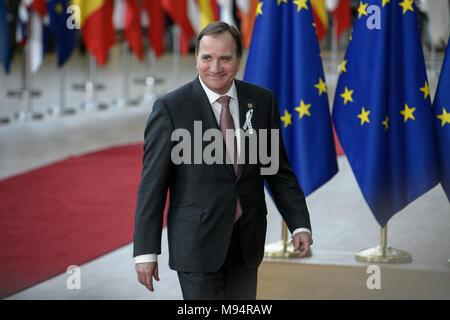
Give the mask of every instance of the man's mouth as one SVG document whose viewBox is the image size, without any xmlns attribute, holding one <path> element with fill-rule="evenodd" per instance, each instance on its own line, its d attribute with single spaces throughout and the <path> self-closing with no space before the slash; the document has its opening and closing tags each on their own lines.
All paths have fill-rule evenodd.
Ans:
<svg viewBox="0 0 450 320">
<path fill-rule="evenodd" d="M 225 74 L 217 74 L 219 75 L 214 74 L 210 74 L 209 76 L 215 78 L 221 78 L 225 76 Z"/>
</svg>

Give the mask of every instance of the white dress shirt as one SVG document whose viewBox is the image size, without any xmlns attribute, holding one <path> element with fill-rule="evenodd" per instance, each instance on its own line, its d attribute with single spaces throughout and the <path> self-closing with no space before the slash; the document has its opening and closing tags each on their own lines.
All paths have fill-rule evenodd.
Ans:
<svg viewBox="0 0 450 320">
<path fill-rule="evenodd" d="M 238 102 L 237 93 L 235 82 L 233 82 L 232 86 L 225 95 L 231 97 L 229 104 L 230 112 L 232 116 L 234 124 L 236 129 L 240 128 L 239 106 Z M 216 100 L 223 95 L 218 94 L 211 90 L 204 84 L 199 76 L 200 82 L 207 96 L 210 103 L 217 122 L 220 128 L 220 115 L 222 107 L 220 103 Z M 134 258 L 135 263 L 153 262 L 157 262 L 157 254 L 145 254 L 143 255 L 139 255 Z M 240 130 L 236 130 L 236 135 L 237 149 L 238 155 L 240 151 Z M 307 232 L 311 234 L 310 230 L 306 228 L 296 228 L 292 234 L 294 235 L 299 232 Z"/>
</svg>

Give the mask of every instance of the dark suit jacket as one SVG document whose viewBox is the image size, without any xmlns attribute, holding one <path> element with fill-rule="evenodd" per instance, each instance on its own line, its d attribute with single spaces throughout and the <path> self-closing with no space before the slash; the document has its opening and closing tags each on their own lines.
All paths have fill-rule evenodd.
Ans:
<svg viewBox="0 0 450 320">
<path fill-rule="evenodd" d="M 274 199 L 275 203 L 290 231 L 303 227 L 311 229 L 308 211 L 303 193 L 291 168 L 282 142 L 280 115 L 274 95 L 270 90 L 242 81 L 235 80 L 238 96 L 241 127 L 243 127 L 249 103 L 253 106 L 253 129 L 278 129 L 280 133 L 279 146 L 279 170 L 276 175 L 262 176 L 260 170 L 262 165 L 259 161 L 255 164 L 240 164 L 237 177 L 231 164 L 174 164 L 171 160 L 171 149 L 179 142 L 171 140 L 171 134 L 175 129 L 182 128 L 187 129 L 194 137 L 194 121 L 202 121 L 202 129 L 219 128 L 208 99 L 197 77 L 195 80 L 171 92 L 156 100 L 146 126 L 142 176 L 138 191 L 137 205 L 135 215 L 134 256 L 152 253 L 161 254 L 161 238 L 163 222 L 163 214 L 168 188 L 170 196 L 167 222 L 169 249 L 169 265 L 173 270 L 189 272 L 215 272 L 221 267 L 226 256 L 234 224 L 237 197 L 239 197 L 243 213 L 240 219 L 240 239 L 244 261 L 249 268 L 257 268 L 261 262 L 264 254 L 267 221 L 266 217 L 267 213 L 264 190 L 264 178 L 266 180 Z M 203 147 L 211 142 L 205 141 Z M 194 150 L 192 143 L 192 159 Z"/>
</svg>

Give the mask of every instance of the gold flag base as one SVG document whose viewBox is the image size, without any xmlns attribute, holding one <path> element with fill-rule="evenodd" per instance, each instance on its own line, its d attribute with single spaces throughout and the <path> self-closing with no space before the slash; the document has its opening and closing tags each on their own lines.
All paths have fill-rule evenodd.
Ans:
<svg viewBox="0 0 450 320">
<path fill-rule="evenodd" d="M 387 246 L 387 224 L 381 230 L 381 244 L 373 248 L 368 249 L 358 252 L 355 256 L 356 260 L 363 262 L 378 263 L 410 263 L 412 260 L 412 256 L 408 252 Z"/>
<path fill-rule="evenodd" d="M 273 243 L 271 243 L 265 246 L 265 250 L 264 255 L 265 258 L 299 258 L 299 251 L 295 251 L 291 242 L 283 241 L 284 240 L 280 240 Z M 310 257 L 311 255 L 311 249 L 310 252 L 304 257 Z"/>
<path fill-rule="evenodd" d="M 384 247 L 380 245 L 373 248 L 368 249 L 360 251 L 355 256 L 356 260 L 363 262 L 378 263 L 408 263 L 412 261 L 412 256 L 408 252 L 401 250 L 389 247 L 390 246 Z"/>
</svg>

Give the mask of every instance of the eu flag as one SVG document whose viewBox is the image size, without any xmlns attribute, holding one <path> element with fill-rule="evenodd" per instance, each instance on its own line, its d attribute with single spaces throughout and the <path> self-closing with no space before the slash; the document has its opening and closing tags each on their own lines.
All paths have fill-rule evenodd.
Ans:
<svg viewBox="0 0 450 320">
<path fill-rule="evenodd" d="M 70 5 L 70 0 L 51 0 L 47 2 L 47 10 L 49 14 L 50 20 L 50 27 L 51 31 L 55 34 L 56 40 L 57 51 L 58 59 L 58 66 L 61 67 L 70 57 L 75 47 L 75 29 L 70 29 L 67 24 L 71 14 L 67 12 L 67 6 Z"/>
<path fill-rule="evenodd" d="M 446 53 L 442 67 L 439 81 L 433 104 L 433 109 L 435 117 L 435 125 L 437 137 L 439 161 L 440 182 L 449 200 L 450 200 L 450 119 L 450 45 L 447 44 L 447 48 Z"/>
<path fill-rule="evenodd" d="M 6 72 L 9 73 L 10 59 L 10 51 L 9 30 L 9 24 L 7 20 L 7 16 L 8 14 L 6 5 L 4 0 L 0 0 L 0 60 L 3 65 Z"/>
<path fill-rule="evenodd" d="M 353 30 L 344 60 L 340 68 L 340 75 L 334 100 L 333 119 L 337 133 L 363 195 L 378 223 L 383 227 L 394 214 L 433 187 L 438 183 L 437 154 L 429 89 L 419 31 L 416 8 L 412 0 L 396 0 L 386 1 L 362 0 L 358 7 Z"/>
<path fill-rule="evenodd" d="M 257 11 L 251 44 L 244 77 L 245 80 L 270 89 L 274 92 L 278 102 L 282 124 L 282 134 L 289 160 L 301 187 L 307 196 L 334 176 L 338 170 L 328 101 L 327 90 L 318 41 L 310 2 L 306 0 L 298 1 L 259 1 Z"/>
</svg>

